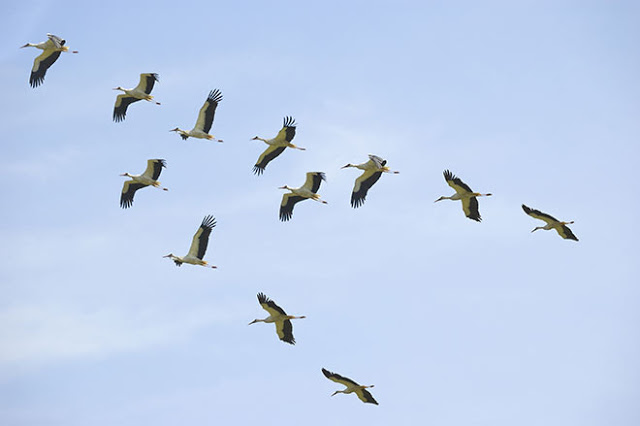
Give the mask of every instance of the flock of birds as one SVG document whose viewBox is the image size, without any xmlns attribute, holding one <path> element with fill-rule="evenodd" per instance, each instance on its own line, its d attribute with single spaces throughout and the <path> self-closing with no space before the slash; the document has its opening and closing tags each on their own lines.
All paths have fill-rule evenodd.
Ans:
<svg viewBox="0 0 640 426">
<path fill-rule="evenodd" d="M 360 164 L 347 164 L 341 168 L 357 168 L 364 172 L 356 179 L 351 195 L 351 207 L 357 208 L 362 206 L 371 187 L 379 180 L 383 173 L 398 174 L 387 166 L 387 161 L 376 155 L 369 155 L 369 160 Z M 318 194 L 321 183 L 325 178 L 324 172 L 307 172 L 304 184 L 296 189 L 285 185 L 279 188 L 290 191 L 282 196 L 278 218 L 283 222 L 292 219 L 294 206 L 299 202 L 310 199 L 325 204 Z M 257 136 L 252 139 L 262 141 L 268 145 L 253 167 L 254 174 L 259 175 L 263 174 L 268 164 L 288 148 L 306 150 L 292 143 L 296 133 L 296 124 L 293 117 L 288 116 L 283 119 L 283 127 L 274 138 L 266 139 Z M 145 171 L 137 176 L 127 173 L 120 175 L 131 179 L 124 182 L 119 203 L 122 208 L 128 208 L 132 206 L 136 191 L 149 186 L 168 191 L 157 181 L 166 163 L 165 159 L 148 159 Z M 144 100 L 160 105 L 150 94 L 159 78 L 157 73 L 141 73 L 138 85 L 131 89 L 117 87 L 113 89 L 124 92 L 116 97 L 113 114 L 113 121 L 118 122 L 125 120 L 128 107 L 137 101 Z M 63 52 L 70 52 L 64 39 L 48 33 L 46 42 L 34 44 L 28 43 L 21 47 L 34 47 L 43 51 L 34 61 L 29 81 L 34 88 L 42 84 L 47 71 Z M 177 132 L 184 141 L 190 137 L 220 142 L 210 132 L 218 105 L 223 97 L 219 89 L 211 90 L 200 110 L 194 128 L 186 131 L 177 127 L 169 131 Z M 185 263 L 213 268 L 204 258 L 211 232 L 216 225 L 214 216 L 208 215 L 203 219 L 192 240 L 188 253 L 184 256 L 177 256 L 171 253 L 163 257 L 173 260 L 178 267 Z M 493 195 L 475 192 L 448 169 L 443 174 L 446 182 L 456 193 L 438 198 L 435 202 L 447 199 L 461 202 L 466 217 L 477 222 L 481 221 L 477 197 Z M 302 316 L 287 315 L 285 311 L 263 293 L 258 293 L 257 298 L 262 308 L 270 315 L 263 319 L 256 319 L 249 324 L 259 322 L 274 323 L 279 340 L 295 345 L 291 320 L 306 318 Z M 561 221 L 552 216 L 522 204 L 522 208 L 527 215 L 546 222 L 545 226 L 535 227 L 531 232 L 541 229 L 548 230 L 554 229 L 563 239 L 579 241 L 567 225 L 574 223 Z M 367 389 L 374 385 L 361 385 L 350 379 L 322 368 L 325 377 L 346 387 L 333 393 L 354 393 L 365 403 L 379 404 Z"/>
</svg>

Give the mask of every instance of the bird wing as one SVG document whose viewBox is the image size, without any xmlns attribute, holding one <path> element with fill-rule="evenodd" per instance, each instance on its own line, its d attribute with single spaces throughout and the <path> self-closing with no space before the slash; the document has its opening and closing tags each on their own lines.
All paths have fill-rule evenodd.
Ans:
<svg viewBox="0 0 640 426">
<path fill-rule="evenodd" d="M 275 137 L 276 143 L 288 143 L 292 141 L 295 136 L 296 130 L 296 125 L 295 121 L 292 117 L 288 116 L 283 118 L 283 127 Z"/>
<path fill-rule="evenodd" d="M 216 222 L 214 217 L 210 215 L 204 216 L 204 218 L 199 229 L 198 229 L 193 238 L 188 254 L 188 256 L 193 256 L 198 258 L 202 260 L 206 252 L 208 244 L 209 236 L 212 229 L 216 226 Z"/>
<path fill-rule="evenodd" d="M 292 325 L 291 321 L 287 319 L 283 321 L 275 321 L 276 329 L 277 333 L 280 339 L 285 342 L 290 344 L 295 345 L 295 339 L 293 335 L 292 329 Z"/>
<path fill-rule="evenodd" d="M 557 219 L 550 215 L 542 212 L 538 210 L 530 208 L 522 203 L 522 207 L 525 213 L 534 218 L 542 220 L 549 224 L 554 224 L 559 222 Z"/>
<path fill-rule="evenodd" d="M 476 197 L 471 197 L 469 198 L 462 198 L 462 204 L 463 210 L 467 218 L 480 222 L 481 218 L 479 211 L 478 201 Z"/>
<path fill-rule="evenodd" d="M 134 90 L 143 92 L 147 94 L 150 94 L 153 88 L 156 81 L 160 81 L 157 73 L 140 73 L 140 79 L 139 83 Z"/>
<path fill-rule="evenodd" d="M 360 207 L 365 201 L 368 190 L 378 181 L 382 174 L 382 172 L 374 169 L 370 169 L 365 171 L 362 175 L 357 178 L 355 182 L 351 197 L 351 206 L 354 208 Z"/>
<path fill-rule="evenodd" d="M 43 83 L 46 72 L 51 65 L 58 59 L 61 53 L 60 51 L 51 49 L 46 49 L 38 56 L 34 59 L 34 63 L 32 69 L 29 82 L 32 87 L 36 87 Z"/>
<path fill-rule="evenodd" d="M 157 180 L 161 172 L 163 167 L 166 167 L 166 161 L 163 159 L 149 159 L 147 162 L 147 167 L 142 175 L 152 179 Z"/>
<path fill-rule="evenodd" d="M 368 155 L 368 156 L 371 161 L 378 167 L 376 168 L 381 168 L 385 166 L 387 161 L 378 156 L 371 154 Z"/>
<path fill-rule="evenodd" d="M 263 173 L 268 163 L 274 159 L 278 156 L 285 150 L 286 146 L 269 145 L 265 151 L 261 154 L 257 162 L 254 166 L 253 170 L 254 174 L 259 175 Z"/>
<path fill-rule="evenodd" d="M 448 170 L 445 170 L 443 174 L 448 184 L 458 193 L 462 194 L 468 192 L 473 192 L 470 187 Z"/>
<path fill-rule="evenodd" d="M 338 383 L 343 384 L 343 385 L 348 387 L 355 386 L 359 386 L 359 384 L 352 380 L 346 377 L 340 375 L 336 373 L 331 372 L 323 368 L 322 367 L 322 371 L 325 376 L 326 377 L 331 380 Z"/>
<path fill-rule="evenodd" d="M 262 293 L 258 293 L 257 297 L 263 309 L 265 309 L 270 315 L 275 316 L 282 315 L 286 315 L 285 311 L 281 308 L 274 302 L 272 300 Z"/>
<path fill-rule="evenodd" d="M 367 403 L 371 403 L 377 405 L 378 405 L 378 403 L 367 389 L 360 389 L 355 392 L 359 399 L 364 402 Z"/>
<path fill-rule="evenodd" d="M 318 191 L 322 180 L 326 180 L 326 175 L 322 172 L 306 172 L 306 178 L 305 182 L 302 187 L 314 193 Z"/>
<path fill-rule="evenodd" d="M 569 239 L 573 240 L 578 241 L 578 239 L 573 233 L 569 227 L 565 225 L 563 225 L 559 227 L 555 227 L 556 230 L 561 237 L 565 239 Z"/>
<path fill-rule="evenodd" d="M 125 94 L 118 95 L 115 103 L 113 115 L 113 119 L 116 123 L 124 120 L 126 116 L 126 112 L 129 105 L 140 100 L 140 99 Z"/>
<path fill-rule="evenodd" d="M 47 34 L 48 39 L 50 40 L 54 47 L 55 46 L 57 48 L 61 48 L 66 42 L 66 40 L 62 39 L 62 38 L 52 34 Z"/>
<path fill-rule="evenodd" d="M 287 193 L 283 195 L 279 213 L 279 217 L 281 221 L 287 221 L 291 219 L 293 213 L 293 209 L 295 204 L 301 201 L 306 200 L 306 198 L 296 195 L 292 193 Z"/>
<path fill-rule="evenodd" d="M 221 92 L 217 88 L 209 93 L 207 99 L 202 107 L 199 112 L 198 118 L 194 128 L 199 129 L 205 132 L 205 133 L 209 133 L 214 119 L 215 113 L 218 103 L 222 101 L 222 96 Z"/>
<path fill-rule="evenodd" d="M 124 181 L 123 189 L 121 194 L 120 205 L 123 208 L 128 208 L 133 204 L 134 195 L 137 190 L 147 186 L 141 183 L 137 183 L 132 180 Z"/>
</svg>

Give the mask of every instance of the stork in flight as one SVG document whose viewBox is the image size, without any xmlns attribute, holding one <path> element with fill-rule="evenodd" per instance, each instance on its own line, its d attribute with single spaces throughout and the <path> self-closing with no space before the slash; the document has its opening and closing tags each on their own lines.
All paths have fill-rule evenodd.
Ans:
<svg viewBox="0 0 640 426">
<path fill-rule="evenodd" d="M 322 371 L 325 377 L 333 381 L 341 384 L 347 387 L 343 390 L 338 390 L 334 392 L 331 396 L 341 393 L 347 394 L 355 392 L 359 399 L 364 402 L 373 404 L 378 405 L 378 403 L 367 389 L 368 388 L 373 388 L 375 385 L 360 385 L 354 381 L 350 379 L 322 368 Z"/>
<path fill-rule="evenodd" d="M 217 89 L 216 89 L 209 92 L 209 94 L 199 112 L 197 121 L 193 129 L 189 131 L 183 130 L 177 127 L 170 131 L 178 132 L 183 140 L 187 140 L 189 137 L 212 140 L 219 142 L 223 142 L 223 140 L 217 139 L 213 136 L 209 134 L 214 119 L 216 108 L 223 98 L 221 92 Z"/>
<path fill-rule="evenodd" d="M 281 189 L 286 189 L 292 192 L 284 194 L 282 199 L 279 214 L 280 221 L 286 221 L 290 220 L 293 214 L 293 209 L 295 204 L 306 199 L 311 199 L 327 205 L 327 201 L 321 200 L 317 192 L 319 188 L 322 180 L 326 180 L 324 172 L 307 172 L 305 182 L 300 188 L 292 188 L 286 185 L 278 188 Z"/>
<path fill-rule="evenodd" d="M 301 150 L 306 150 L 291 143 L 296 133 L 296 124 L 294 118 L 290 117 L 284 117 L 282 129 L 278 133 L 275 138 L 270 139 L 266 139 L 256 136 L 251 140 L 260 140 L 269 145 L 265 151 L 260 156 L 257 162 L 254 166 L 253 170 L 255 174 L 259 175 L 263 173 L 268 163 L 277 157 L 288 147 Z"/>
<path fill-rule="evenodd" d="M 462 200 L 462 206 L 466 216 L 470 219 L 480 222 L 481 218 L 478 208 L 478 202 L 476 197 L 483 196 L 491 196 L 491 193 L 484 194 L 473 192 L 470 187 L 448 170 L 445 170 L 443 174 L 446 181 L 456 192 L 454 195 L 447 197 L 448 196 L 443 196 L 434 201 L 437 202 L 445 199 L 454 200 Z"/>
<path fill-rule="evenodd" d="M 365 172 L 357 178 L 355 182 L 351 197 L 351 206 L 354 208 L 360 207 L 365 201 L 368 191 L 379 179 L 383 173 L 387 173 L 398 174 L 398 171 L 391 171 L 388 166 L 386 166 L 387 161 L 375 155 L 369 154 L 369 161 L 364 163 L 355 165 L 350 163 L 342 167 L 342 169 L 352 167 L 362 170 Z"/>
<path fill-rule="evenodd" d="M 163 257 L 172 259 L 178 267 L 185 263 L 213 268 L 217 268 L 216 266 L 210 265 L 205 261 L 203 259 L 207 249 L 209 237 L 212 230 L 216 225 L 215 217 L 208 215 L 204 217 L 204 218 L 199 228 L 193 238 L 188 254 L 184 257 L 176 256 L 171 253 Z"/>
<path fill-rule="evenodd" d="M 43 83 L 46 72 L 60 56 L 61 52 L 69 52 L 69 47 L 65 46 L 66 40 L 52 34 L 47 34 L 48 40 L 37 44 L 27 43 L 20 48 L 33 47 L 43 50 L 41 54 L 35 58 L 29 82 L 33 89 Z M 72 51 L 72 53 L 78 53 L 78 51 Z"/>
<path fill-rule="evenodd" d="M 285 311 L 274 302 L 262 293 L 258 293 L 257 297 L 259 302 L 263 309 L 269 313 L 269 317 L 262 319 L 256 319 L 249 323 L 249 325 L 259 322 L 270 323 L 275 323 L 276 327 L 276 331 L 280 339 L 285 342 L 294 345 L 295 343 L 295 339 L 293 335 L 292 328 L 291 319 L 300 319 L 307 318 L 304 316 L 299 316 L 287 315 Z"/>
<path fill-rule="evenodd" d="M 114 108 L 113 119 L 116 123 L 124 120 L 128 106 L 133 103 L 141 100 L 145 100 L 160 105 L 158 101 L 153 101 L 153 96 L 150 95 L 156 81 L 160 81 L 157 73 L 141 73 L 138 85 L 132 89 L 126 89 L 119 86 L 113 89 L 123 91 L 124 93 L 117 96 Z"/>
<path fill-rule="evenodd" d="M 529 216 L 545 221 L 547 225 L 534 228 L 531 232 L 541 229 L 548 230 L 555 229 L 562 238 L 571 240 L 578 241 L 578 239 L 573 233 L 570 228 L 565 225 L 574 224 L 574 221 L 565 222 L 559 221 L 552 216 L 535 209 L 530 208 L 523 204 L 522 207 L 525 213 Z"/>
<path fill-rule="evenodd" d="M 136 191 L 147 186 L 151 186 L 168 191 L 168 189 L 160 186 L 160 182 L 157 180 L 161 172 L 163 167 L 166 167 L 166 162 L 162 159 L 148 159 L 145 171 L 140 175 L 132 175 L 127 172 L 120 175 L 131 178 L 131 179 L 124 182 L 120 202 L 121 208 L 128 208 L 133 204 L 134 195 Z"/>
</svg>

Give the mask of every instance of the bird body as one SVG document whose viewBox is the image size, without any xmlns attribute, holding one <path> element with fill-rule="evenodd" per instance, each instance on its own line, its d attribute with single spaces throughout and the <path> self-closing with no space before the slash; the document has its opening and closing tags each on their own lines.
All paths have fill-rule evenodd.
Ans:
<svg viewBox="0 0 640 426">
<path fill-rule="evenodd" d="M 194 235 L 188 254 L 185 256 L 176 256 L 171 253 L 163 257 L 172 259 L 178 267 L 185 263 L 209 267 L 213 268 L 217 268 L 216 266 L 210 265 L 205 261 L 203 259 L 207 249 L 209 237 L 212 230 L 216 225 L 215 217 L 208 215 L 204 217 L 204 218 L 198 230 Z"/>
<path fill-rule="evenodd" d="M 355 182 L 351 197 L 351 206 L 354 208 L 360 207 L 365 201 L 368 191 L 379 179 L 383 173 L 387 173 L 398 174 L 398 171 L 391 171 L 388 166 L 386 166 L 387 161 L 375 155 L 369 154 L 369 159 L 367 162 L 355 165 L 350 163 L 342 167 L 343 169 L 351 167 L 364 170 L 364 173 L 357 178 Z"/>
<path fill-rule="evenodd" d="M 144 173 L 137 175 L 132 175 L 126 172 L 120 175 L 128 177 L 132 180 L 125 181 L 121 195 L 120 204 L 122 208 L 127 208 L 132 205 L 135 192 L 139 189 L 149 186 L 160 188 L 167 192 L 168 189 L 160 186 L 160 182 L 157 180 L 163 167 L 166 167 L 166 162 L 162 159 L 151 159 L 147 161 L 147 167 Z"/>
<path fill-rule="evenodd" d="M 191 131 L 183 130 L 177 127 L 171 130 L 179 134 L 183 140 L 187 140 L 190 137 L 202 139 L 213 140 L 220 142 L 222 141 L 209 134 L 215 116 L 215 112 L 219 103 L 222 99 L 222 93 L 217 89 L 210 91 L 210 92 L 199 112 L 195 126 Z"/>
<path fill-rule="evenodd" d="M 290 344 L 295 344 L 295 339 L 292 332 L 292 328 L 291 319 L 300 319 L 307 318 L 304 316 L 299 316 L 287 315 L 286 312 L 265 295 L 262 293 L 258 293 L 257 297 L 260 304 L 270 315 L 266 318 L 262 319 L 256 319 L 249 323 L 249 325 L 259 322 L 270 323 L 275 323 L 278 336 L 283 341 Z"/>
<path fill-rule="evenodd" d="M 113 89 L 123 91 L 124 93 L 117 96 L 114 108 L 113 119 L 115 122 L 119 122 L 125 119 L 128 106 L 133 103 L 141 100 L 145 100 L 150 102 L 154 102 L 158 105 L 161 105 L 158 101 L 153 101 L 153 96 L 150 95 L 156 81 L 159 81 L 158 74 L 154 73 L 141 73 L 138 85 L 132 89 L 126 89 L 119 86 Z"/>
<path fill-rule="evenodd" d="M 434 201 L 437 202 L 445 199 L 454 200 L 462 200 L 462 206 L 466 216 L 470 219 L 480 222 L 481 218 L 478 207 L 478 202 L 476 197 L 483 196 L 491 196 L 491 193 L 484 194 L 473 192 L 470 187 L 448 170 L 445 170 L 443 174 L 447 183 L 457 192 L 451 196 L 443 196 Z"/>
<path fill-rule="evenodd" d="M 328 202 L 321 200 L 317 192 L 319 189 L 321 181 L 326 180 L 325 174 L 321 172 L 307 172 L 305 182 L 300 188 L 292 188 L 286 185 L 278 188 L 281 189 L 286 189 L 292 192 L 283 195 L 279 215 L 280 221 L 287 221 L 291 219 L 293 213 L 293 209 L 296 203 L 309 199 L 326 204 Z"/>
<path fill-rule="evenodd" d="M 375 385 L 361 385 L 350 379 L 322 368 L 322 371 L 325 377 L 335 382 L 342 384 L 347 387 L 343 390 L 336 390 L 331 396 L 341 393 L 346 394 L 355 393 L 362 402 L 378 405 L 378 403 L 367 389 L 368 388 L 373 388 Z"/>
<path fill-rule="evenodd" d="M 43 83 L 46 72 L 60 56 L 61 52 L 69 52 L 69 47 L 65 45 L 66 40 L 52 34 L 47 34 L 48 39 L 44 42 L 34 44 L 32 43 L 27 43 L 20 48 L 30 47 L 34 47 L 43 51 L 40 55 L 35 58 L 30 77 L 30 83 L 31 87 L 36 87 Z M 72 53 L 78 53 L 78 51 L 72 51 Z"/>
<path fill-rule="evenodd" d="M 296 125 L 295 120 L 291 117 L 285 117 L 283 121 L 283 127 L 275 137 L 271 139 L 266 139 L 256 136 L 251 140 L 260 140 L 269 145 L 265 151 L 261 154 L 253 169 L 254 173 L 258 175 L 263 173 L 268 163 L 278 156 L 288 147 L 301 150 L 306 150 L 291 143 L 291 142 L 295 136 L 296 130 Z"/>
<path fill-rule="evenodd" d="M 547 225 L 543 226 L 534 228 L 531 232 L 541 229 L 548 230 L 555 229 L 560 236 L 564 239 L 568 239 L 578 241 L 578 239 L 573 233 L 570 228 L 565 225 L 574 224 L 574 221 L 564 222 L 558 220 L 552 216 L 535 209 L 530 208 L 523 204 L 522 207 L 525 213 L 529 216 L 545 221 Z"/>
</svg>

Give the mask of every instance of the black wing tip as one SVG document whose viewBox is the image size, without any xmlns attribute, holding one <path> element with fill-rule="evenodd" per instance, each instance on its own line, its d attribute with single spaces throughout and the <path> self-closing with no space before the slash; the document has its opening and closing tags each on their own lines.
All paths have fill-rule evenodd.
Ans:
<svg viewBox="0 0 640 426">
<path fill-rule="evenodd" d="M 529 207 L 523 204 L 522 203 L 522 208 L 525 213 L 529 214 L 534 210 Z"/>
<path fill-rule="evenodd" d="M 126 209 L 131 207 L 133 202 L 133 200 L 121 200 L 120 204 L 121 208 Z"/>
<path fill-rule="evenodd" d="M 209 101 L 217 103 L 221 102 L 223 98 L 223 96 L 220 90 L 219 89 L 215 89 L 210 91 L 208 97 L 207 96 L 207 101 Z"/>
<path fill-rule="evenodd" d="M 353 197 L 352 195 L 351 202 L 351 206 L 354 208 L 358 208 L 362 206 L 364 204 L 366 197 Z"/>
<path fill-rule="evenodd" d="M 217 223 L 215 219 L 212 215 L 209 215 L 205 216 L 200 226 L 211 230 L 215 227 Z"/>
<path fill-rule="evenodd" d="M 291 116 L 285 116 L 283 120 L 283 127 L 288 128 L 296 128 L 297 125 L 294 118 Z"/>
<path fill-rule="evenodd" d="M 470 215 L 466 217 L 468 217 L 468 218 L 477 222 L 481 222 L 482 220 L 483 219 L 479 216 L 474 216 Z"/>
<path fill-rule="evenodd" d="M 289 338 L 285 338 L 279 339 L 289 344 L 294 345 L 296 344 L 295 338 L 293 337 Z"/>
<path fill-rule="evenodd" d="M 262 167 L 257 164 L 253 166 L 253 173 L 256 175 L 262 175 L 265 169 L 265 167 Z"/>
<path fill-rule="evenodd" d="M 450 170 L 446 169 L 445 171 L 444 169 L 443 175 L 444 177 L 447 181 L 455 179 L 456 177 Z"/>
<path fill-rule="evenodd" d="M 157 162 L 155 163 L 162 165 L 160 166 L 166 168 L 166 159 L 154 159 L 153 161 Z"/>
<path fill-rule="evenodd" d="M 113 117 L 113 121 L 115 122 L 119 122 L 124 121 L 124 120 L 126 117 L 126 113 L 123 113 L 114 111 Z"/>
<path fill-rule="evenodd" d="M 270 300 L 264 293 L 260 292 L 257 295 L 257 296 L 259 303 L 268 303 Z"/>
<path fill-rule="evenodd" d="M 283 222 L 289 221 L 292 217 L 293 213 L 291 212 L 280 212 L 279 219 Z"/>
<path fill-rule="evenodd" d="M 323 374 L 326 378 L 331 378 L 336 373 L 333 373 L 328 370 L 324 368 L 321 369 Z"/>
<path fill-rule="evenodd" d="M 326 183 L 326 174 L 323 172 L 315 172 L 315 175 L 319 176 L 321 180 L 325 181 Z"/>
<path fill-rule="evenodd" d="M 159 82 L 159 75 L 156 73 L 149 73 L 150 76 L 157 82 Z"/>
<path fill-rule="evenodd" d="M 44 81 L 44 76 L 34 76 L 32 75 L 29 82 L 31 87 L 34 88 L 35 88 L 41 85 Z"/>
</svg>

